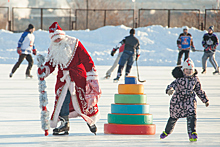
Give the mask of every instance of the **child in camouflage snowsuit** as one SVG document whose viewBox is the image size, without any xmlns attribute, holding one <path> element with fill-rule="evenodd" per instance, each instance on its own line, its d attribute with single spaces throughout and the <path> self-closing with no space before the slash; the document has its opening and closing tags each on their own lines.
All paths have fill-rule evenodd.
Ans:
<svg viewBox="0 0 220 147">
<path fill-rule="evenodd" d="M 161 139 L 163 139 L 169 135 L 173 130 L 176 123 L 179 118 L 183 118 L 186 117 L 187 119 L 187 128 L 189 136 L 189 140 L 192 141 L 197 141 L 196 124 L 196 110 L 197 104 L 195 96 L 197 95 L 206 106 L 207 108 L 209 105 L 209 101 L 205 93 L 201 88 L 201 84 L 198 77 L 196 76 L 197 72 L 197 70 L 193 74 L 194 69 L 194 65 L 193 61 L 189 58 L 188 59 L 184 61 L 182 69 L 183 69 L 183 72 L 180 68 L 182 67 L 177 67 L 173 70 L 172 74 L 176 79 L 171 84 L 167 86 L 166 93 L 166 94 L 170 95 L 174 94 L 173 95 L 170 101 L 170 117 L 168 120 L 165 130 L 160 136 Z M 176 92 L 173 94 L 174 90 Z"/>
</svg>

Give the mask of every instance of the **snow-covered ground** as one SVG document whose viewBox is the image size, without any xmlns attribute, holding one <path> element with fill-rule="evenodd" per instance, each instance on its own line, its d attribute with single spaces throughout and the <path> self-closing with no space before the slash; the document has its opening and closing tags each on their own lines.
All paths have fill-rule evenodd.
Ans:
<svg viewBox="0 0 220 147">
<path fill-rule="evenodd" d="M 9 74 L 14 64 L 0 64 L 0 124 L 1 128 L 0 135 L 0 146 L 4 147 L 7 146 L 13 147 L 22 146 L 37 146 L 35 147 L 44 146 L 99 146 L 135 146 L 133 147 L 142 146 L 220 146 L 220 84 L 220 76 L 218 75 L 213 76 L 212 73 L 214 69 L 209 67 L 206 75 L 201 75 L 201 67 L 197 68 L 199 72 L 199 77 L 201 81 L 203 90 L 205 90 L 210 100 L 210 106 L 206 107 L 197 97 L 197 102 L 198 106 L 197 111 L 197 124 L 198 142 L 189 142 L 187 132 L 186 123 L 186 119 L 179 119 L 172 134 L 164 140 L 160 140 L 159 137 L 160 133 L 164 130 L 169 114 L 169 104 L 170 96 L 165 94 L 165 89 L 167 85 L 171 83 L 174 79 L 171 75 L 171 71 L 173 67 L 161 66 L 143 66 L 139 67 L 141 80 L 146 80 L 144 84 L 145 92 L 147 95 L 147 103 L 150 104 L 150 113 L 153 114 L 153 123 L 156 124 L 156 135 L 112 135 L 104 134 L 104 124 L 107 123 L 107 114 L 110 113 L 110 109 L 111 103 L 114 103 L 114 94 L 117 93 L 117 88 L 119 83 L 124 83 L 123 78 L 117 83 L 113 83 L 112 80 L 116 75 L 115 71 L 110 79 L 106 80 L 102 78 L 107 70 L 111 66 L 96 66 L 99 73 L 99 80 L 102 91 L 102 95 L 98 105 L 101 112 L 101 119 L 97 122 L 98 131 L 96 136 L 90 132 L 85 122 L 80 118 L 70 119 L 70 132 L 69 136 L 55 136 L 51 135 L 52 129 L 49 132 L 49 136 L 44 137 L 44 132 L 41 128 L 39 101 L 38 81 L 36 73 L 37 67 L 35 64 L 32 69 L 33 79 L 25 79 L 25 70 L 27 65 L 22 64 L 11 79 L 9 78 Z M 54 86 L 56 77 L 55 74 L 51 74 L 46 80 L 49 103 L 47 109 L 51 112 L 53 108 L 54 98 Z M 131 71 L 131 75 L 136 75 L 136 67 L 134 66 Z"/>
<path fill-rule="evenodd" d="M 178 52 L 177 48 L 176 41 L 179 35 L 183 31 L 182 28 L 170 28 L 159 26 L 149 26 L 149 27 L 136 28 L 136 37 L 140 40 L 141 54 L 139 61 L 141 66 L 176 66 Z M 67 35 L 73 36 L 80 39 L 91 55 L 96 65 L 111 65 L 115 58 L 110 55 L 112 48 L 116 46 L 125 36 L 129 35 L 130 28 L 122 25 L 120 26 L 106 26 L 92 31 L 88 30 L 70 31 L 65 31 Z M 16 52 L 17 43 L 22 33 L 14 33 L 3 30 L 0 30 L 0 64 L 13 64 L 17 61 L 18 55 Z M 38 53 L 46 55 L 49 45 L 50 41 L 48 31 L 38 30 L 34 32 L 36 40 L 35 41 L 35 45 L 38 50 Z M 202 31 L 195 28 L 190 28 L 188 33 L 192 33 L 194 44 L 197 50 L 203 50 L 202 43 L 202 38 L 206 31 Z M 203 53 L 201 52 L 191 52 L 190 55 L 194 62 L 197 67 L 202 66 L 201 60 Z M 217 47 L 216 58 L 217 61 L 220 65 L 220 46 Z M 220 33 L 215 33 L 218 37 L 220 40 Z M 36 57 L 33 58 L 36 64 Z M 211 65 L 208 61 L 208 66 L 212 66 Z"/>
</svg>

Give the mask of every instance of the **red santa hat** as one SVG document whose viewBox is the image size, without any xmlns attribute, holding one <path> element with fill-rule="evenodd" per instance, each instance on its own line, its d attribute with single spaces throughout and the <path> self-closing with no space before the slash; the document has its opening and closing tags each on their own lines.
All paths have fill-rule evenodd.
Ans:
<svg viewBox="0 0 220 147">
<path fill-rule="evenodd" d="M 52 42 L 58 38 L 62 38 L 61 39 L 65 37 L 65 33 L 59 25 L 58 22 L 54 22 L 49 28 L 49 36 Z"/>
</svg>

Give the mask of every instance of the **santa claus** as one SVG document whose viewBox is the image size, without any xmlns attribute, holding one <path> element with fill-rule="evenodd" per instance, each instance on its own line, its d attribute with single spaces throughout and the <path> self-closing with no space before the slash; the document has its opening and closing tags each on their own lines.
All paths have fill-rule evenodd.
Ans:
<svg viewBox="0 0 220 147">
<path fill-rule="evenodd" d="M 101 91 L 99 87 L 98 78 L 94 63 L 87 51 L 79 40 L 73 37 L 67 36 L 56 21 L 49 28 L 49 36 L 51 40 L 50 46 L 48 50 L 48 55 L 43 69 L 38 68 L 38 75 L 45 73 L 45 78 L 54 71 L 57 65 L 58 71 L 57 78 L 55 88 L 55 100 L 54 109 L 50 121 L 50 125 L 53 129 L 53 134 L 56 135 L 63 133 L 64 134 L 68 134 L 69 128 L 69 118 L 72 118 L 80 116 L 86 121 L 92 133 L 96 134 L 97 128 L 95 124 L 99 119 L 99 112 L 97 104 L 101 94 Z M 61 124 L 58 128 L 57 125 L 60 120 Z"/>
</svg>

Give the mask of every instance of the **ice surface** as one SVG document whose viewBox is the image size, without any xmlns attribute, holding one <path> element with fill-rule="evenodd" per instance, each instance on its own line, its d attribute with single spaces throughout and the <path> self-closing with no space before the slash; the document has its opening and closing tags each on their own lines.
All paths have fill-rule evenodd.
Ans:
<svg viewBox="0 0 220 147">
<path fill-rule="evenodd" d="M 96 136 L 92 134 L 82 118 L 70 119 L 70 132 L 69 136 L 52 136 L 52 129 L 50 129 L 49 136 L 44 137 L 44 132 L 41 128 L 39 101 L 38 81 L 36 73 L 37 67 L 35 64 L 32 69 L 33 79 L 25 79 L 25 72 L 27 65 L 22 64 L 10 80 L 9 74 L 13 66 L 12 64 L 0 64 L 0 129 L 0 146 L 8 146 L 13 147 L 22 146 L 43 146 L 47 147 L 52 146 L 121 146 L 197 146 L 220 146 L 220 79 L 220 75 L 212 76 L 213 68 L 207 68 L 207 75 L 201 75 L 201 68 L 197 68 L 199 72 L 199 77 L 201 81 L 203 90 L 205 90 L 210 100 L 210 106 L 206 107 L 197 97 L 197 102 L 198 106 L 197 111 L 197 124 L 198 142 L 189 142 L 187 132 L 186 123 L 186 119 L 179 119 L 172 134 L 164 140 L 159 140 L 159 135 L 164 129 L 169 116 L 169 104 L 170 96 L 165 95 L 165 87 L 174 80 L 171 74 L 172 67 L 159 67 L 143 66 L 139 67 L 140 73 L 140 79 L 148 81 L 144 83 L 145 92 L 147 95 L 147 100 L 150 105 L 150 113 L 153 114 L 153 123 L 156 124 L 156 135 L 112 135 L 104 134 L 104 124 L 107 123 L 107 114 L 110 113 L 110 104 L 114 102 L 114 94 L 117 93 L 117 87 L 119 83 L 124 83 L 123 76 L 118 83 L 113 83 L 113 79 L 116 75 L 116 70 L 110 79 L 104 80 L 105 73 L 110 66 L 96 66 L 99 74 L 99 80 L 102 91 L 102 95 L 99 102 L 99 107 L 101 114 L 101 119 L 97 122 L 98 131 Z M 51 74 L 46 80 L 49 103 L 47 107 L 51 114 L 54 102 L 54 87 L 56 76 L 56 74 Z M 131 75 L 136 75 L 136 68 L 134 65 L 131 72 Z"/>
</svg>

